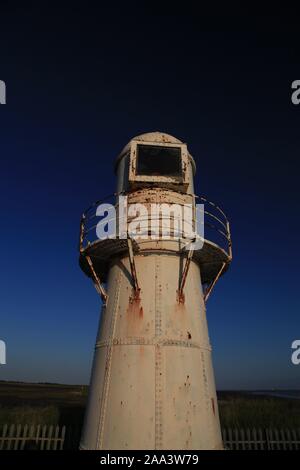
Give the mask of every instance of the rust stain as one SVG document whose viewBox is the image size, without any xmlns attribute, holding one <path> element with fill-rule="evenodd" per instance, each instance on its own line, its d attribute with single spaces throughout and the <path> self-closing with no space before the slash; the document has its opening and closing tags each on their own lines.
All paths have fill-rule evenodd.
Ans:
<svg viewBox="0 0 300 470">
<path fill-rule="evenodd" d="M 141 306 L 140 290 L 136 291 L 133 289 L 131 294 L 126 312 L 127 323 L 127 334 L 131 336 L 139 333 L 139 331 L 141 324 L 140 322 L 143 320 L 144 314 L 142 304 Z"/>
<path fill-rule="evenodd" d="M 141 307 L 140 302 L 141 304 L 140 294 L 140 290 L 136 291 L 137 290 L 132 289 L 132 294 L 129 298 L 129 304 L 127 309 L 127 313 L 138 314 Z"/>
<path fill-rule="evenodd" d="M 176 331 L 179 336 L 183 340 L 187 338 L 187 333 L 188 329 L 190 326 L 189 316 L 187 314 L 186 308 L 185 304 L 176 302 L 174 306 L 174 328 L 176 328 Z"/>
<path fill-rule="evenodd" d="M 177 302 L 175 305 L 175 311 L 179 313 L 180 314 L 184 313 L 186 310 L 186 308 L 184 302 Z"/>
<path fill-rule="evenodd" d="M 180 304 L 184 304 L 185 302 L 185 297 L 184 293 L 179 291 L 178 289 L 177 292 L 177 302 Z"/>
<path fill-rule="evenodd" d="M 134 302 L 139 301 L 140 301 L 140 289 L 132 289 L 132 294 L 129 299 L 129 303 L 133 304 Z"/>
</svg>

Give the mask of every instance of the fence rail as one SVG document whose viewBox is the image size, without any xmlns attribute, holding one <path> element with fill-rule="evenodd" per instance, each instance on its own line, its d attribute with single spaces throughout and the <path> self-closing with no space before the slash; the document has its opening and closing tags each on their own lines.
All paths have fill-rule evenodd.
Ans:
<svg viewBox="0 0 300 470">
<path fill-rule="evenodd" d="M 13 424 L 9 425 L 5 424 L 0 427 L 0 450 L 62 450 L 64 447 L 66 431 L 66 426 L 28 425 L 17 425 Z"/>
<path fill-rule="evenodd" d="M 226 449 L 231 450 L 300 450 L 300 429 L 281 429 L 269 428 L 265 429 L 257 428 L 248 429 L 234 428 L 224 428 L 222 431 L 223 442 Z"/>
<path fill-rule="evenodd" d="M 56 450 L 71 449 L 75 450 L 79 448 L 80 427 L 69 426 L 25 425 L 5 424 L 0 426 L 0 450 Z M 300 450 L 300 429 L 279 429 L 269 428 L 265 429 L 257 428 L 248 429 L 236 428 L 223 428 L 222 433 L 224 447 L 229 450 Z"/>
</svg>

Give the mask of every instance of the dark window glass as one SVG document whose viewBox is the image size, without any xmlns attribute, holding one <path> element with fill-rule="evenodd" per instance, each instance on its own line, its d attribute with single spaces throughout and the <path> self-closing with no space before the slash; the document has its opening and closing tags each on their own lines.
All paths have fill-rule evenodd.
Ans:
<svg viewBox="0 0 300 470">
<path fill-rule="evenodd" d="M 169 147 L 150 145 L 137 145 L 137 169 L 136 171 L 137 175 L 158 176 L 178 177 L 182 175 L 181 148 L 177 147 Z"/>
</svg>

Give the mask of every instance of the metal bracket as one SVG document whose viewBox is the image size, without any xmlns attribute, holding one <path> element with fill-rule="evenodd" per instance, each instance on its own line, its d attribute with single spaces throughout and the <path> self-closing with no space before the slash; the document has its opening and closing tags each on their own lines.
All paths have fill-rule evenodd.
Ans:
<svg viewBox="0 0 300 470">
<path fill-rule="evenodd" d="M 105 305 L 107 304 L 108 297 L 107 293 L 105 289 L 102 285 L 100 280 L 95 271 L 90 257 L 87 254 L 86 258 L 91 270 L 92 275 L 94 282 L 95 287 L 97 291 L 100 295 L 102 300 Z"/>
<path fill-rule="evenodd" d="M 178 299 L 180 303 L 184 301 L 184 297 L 183 290 L 186 282 L 187 276 L 192 258 L 193 257 L 194 249 L 190 249 L 186 260 L 182 274 L 178 291 L 177 290 L 178 295 Z"/>
<path fill-rule="evenodd" d="M 222 273 L 227 263 L 223 262 L 221 267 L 217 275 L 213 281 L 210 285 L 205 292 L 203 296 L 204 297 L 204 301 L 205 303 L 208 299 L 214 287 Z"/>
<path fill-rule="evenodd" d="M 137 278 L 137 276 L 135 264 L 133 249 L 132 241 L 130 237 L 127 238 L 127 239 L 129 254 L 130 265 L 132 280 L 133 280 L 134 290 L 136 294 L 138 294 L 140 290 Z"/>
<path fill-rule="evenodd" d="M 84 238 L 85 220 L 85 216 L 83 213 L 80 223 L 80 229 L 79 246 L 79 250 L 81 254 L 83 251 L 83 242 Z"/>
</svg>

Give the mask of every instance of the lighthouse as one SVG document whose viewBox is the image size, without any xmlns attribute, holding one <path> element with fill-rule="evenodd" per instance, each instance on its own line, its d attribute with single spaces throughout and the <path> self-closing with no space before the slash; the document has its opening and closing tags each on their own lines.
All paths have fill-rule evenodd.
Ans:
<svg viewBox="0 0 300 470">
<path fill-rule="evenodd" d="M 216 283 L 229 267 L 232 257 L 230 229 L 226 215 L 220 207 L 202 196 L 196 196 L 194 189 L 195 162 L 185 143 L 167 133 L 153 132 L 134 137 L 119 154 L 115 162 L 116 186 L 114 195 L 92 205 L 82 216 L 80 227 L 80 267 L 93 282 L 102 300 L 102 309 L 96 341 L 85 420 L 80 445 L 80 449 L 130 450 L 134 449 L 165 450 L 171 449 L 186 450 L 223 449 L 206 314 L 206 303 Z"/>
</svg>

